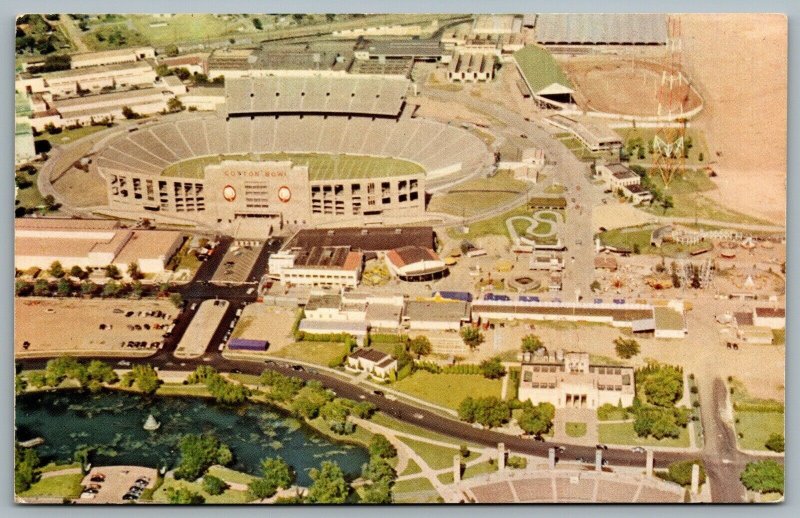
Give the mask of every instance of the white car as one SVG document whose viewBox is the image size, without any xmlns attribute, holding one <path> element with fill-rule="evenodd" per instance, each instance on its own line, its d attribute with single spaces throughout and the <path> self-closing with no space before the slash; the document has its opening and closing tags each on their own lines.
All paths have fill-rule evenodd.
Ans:
<svg viewBox="0 0 800 518">
<path fill-rule="evenodd" d="M 248 295 L 252 295 L 250 294 L 254 293 L 256 288 L 252 287 L 246 291 L 247 296 Z"/>
<path fill-rule="evenodd" d="M 385 397 L 388 400 L 392 401 L 396 401 L 397 399 L 394 395 L 390 394 L 386 394 Z"/>
</svg>

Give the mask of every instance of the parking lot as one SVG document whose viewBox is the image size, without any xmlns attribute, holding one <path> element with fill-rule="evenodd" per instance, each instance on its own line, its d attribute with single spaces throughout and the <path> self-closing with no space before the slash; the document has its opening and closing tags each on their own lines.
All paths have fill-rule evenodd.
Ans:
<svg viewBox="0 0 800 518">
<path fill-rule="evenodd" d="M 212 277 L 211 282 L 220 283 L 240 283 L 245 282 L 257 259 L 263 246 L 247 246 L 243 247 L 232 245 L 228 249 L 219 266 Z"/>
<path fill-rule="evenodd" d="M 103 504 L 114 503 L 124 503 L 137 500 L 145 489 L 154 487 L 157 476 L 156 469 L 134 466 L 107 466 L 92 469 L 81 482 L 84 489 L 79 501 L 83 503 Z"/>
<path fill-rule="evenodd" d="M 117 353 L 121 356 L 144 356 L 155 354 L 163 344 L 165 335 L 171 328 L 178 311 L 171 302 L 151 300 L 106 300 L 48 299 L 16 298 L 15 303 L 15 354 L 19 357 L 32 357 L 58 354 L 87 355 L 98 353 L 111 354 Z"/>
</svg>

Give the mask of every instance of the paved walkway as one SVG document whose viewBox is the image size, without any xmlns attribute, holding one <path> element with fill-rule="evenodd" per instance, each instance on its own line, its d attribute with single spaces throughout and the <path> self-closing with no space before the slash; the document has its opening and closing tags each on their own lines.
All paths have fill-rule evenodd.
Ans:
<svg viewBox="0 0 800 518">
<path fill-rule="evenodd" d="M 568 408 L 560 408 L 556 413 L 553 424 L 554 428 L 554 432 L 553 441 L 557 443 L 565 443 L 592 446 L 600 443 L 599 438 L 596 414 L 595 410 L 588 409 Z M 567 422 L 586 423 L 586 434 L 581 437 L 573 437 L 568 435 L 566 431 L 566 426 Z"/>
</svg>

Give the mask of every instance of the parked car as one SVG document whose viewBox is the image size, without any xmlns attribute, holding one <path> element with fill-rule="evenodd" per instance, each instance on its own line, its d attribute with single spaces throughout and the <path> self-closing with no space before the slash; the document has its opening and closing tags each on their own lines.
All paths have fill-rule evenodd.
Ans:
<svg viewBox="0 0 800 518">
<path fill-rule="evenodd" d="M 292 365 L 291 368 L 295 371 L 303 371 L 305 370 L 303 366 L 299 365 Z"/>
<path fill-rule="evenodd" d="M 608 450 L 608 446 L 603 444 L 597 444 L 596 447 L 596 449 L 604 450 Z"/>
<path fill-rule="evenodd" d="M 384 392 L 379 390 L 375 390 L 374 392 L 373 390 L 373 394 L 377 396 L 384 397 L 385 397 L 385 393 Z"/>
<path fill-rule="evenodd" d="M 643 447 L 637 446 L 632 448 L 631 447 L 631 451 L 635 453 L 646 453 L 646 451 Z"/>
</svg>

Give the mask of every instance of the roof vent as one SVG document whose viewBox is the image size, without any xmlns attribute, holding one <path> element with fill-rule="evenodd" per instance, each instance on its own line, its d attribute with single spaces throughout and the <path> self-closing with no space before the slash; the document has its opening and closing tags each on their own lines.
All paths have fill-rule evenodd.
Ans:
<svg viewBox="0 0 800 518">
<path fill-rule="evenodd" d="M 334 235 L 334 230 L 331 229 L 327 231 L 327 235 L 331 236 Z"/>
<path fill-rule="evenodd" d="M 396 228 L 395 230 L 395 234 L 400 234 L 402 233 L 402 229 L 400 228 Z"/>
</svg>

